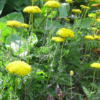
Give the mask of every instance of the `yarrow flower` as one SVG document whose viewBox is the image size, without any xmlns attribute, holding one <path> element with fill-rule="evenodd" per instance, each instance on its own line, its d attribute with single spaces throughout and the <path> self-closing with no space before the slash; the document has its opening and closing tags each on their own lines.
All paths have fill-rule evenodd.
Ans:
<svg viewBox="0 0 100 100">
<path fill-rule="evenodd" d="M 24 23 L 22 23 L 22 27 L 28 28 L 30 26 L 28 24 Z"/>
<path fill-rule="evenodd" d="M 74 13 L 78 13 L 76 14 L 81 13 L 81 10 L 79 9 L 72 9 L 73 14 Z"/>
<path fill-rule="evenodd" d="M 53 8 L 59 8 L 60 7 L 60 3 L 56 1 L 47 1 L 45 4 L 45 6 Z"/>
<path fill-rule="evenodd" d="M 26 75 L 32 70 L 30 66 L 31 65 L 29 65 L 23 61 L 13 61 L 15 62 L 11 62 L 7 65 L 6 69 L 11 73 L 17 73 L 19 76 Z"/>
<path fill-rule="evenodd" d="M 55 1 L 53 0 L 42 0 L 45 1 Z"/>
<path fill-rule="evenodd" d="M 94 37 L 90 35 L 86 35 L 88 36 L 85 36 L 85 39 L 89 40 L 93 40 L 94 38 Z"/>
<path fill-rule="evenodd" d="M 74 75 L 74 72 L 71 70 L 69 75 L 72 76 Z"/>
<path fill-rule="evenodd" d="M 100 15 L 100 11 L 97 11 L 96 14 Z"/>
<path fill-rule="evenodd" d="M 71 29 L 62 28 L 58 30 L 57 33 L 59 35 L 63 37 L 74 37 L 74 35 L 73 31 L 69 30 Z"/>
<path fill-rule="evenodd" d="M 96 15 L 92 13 L 87 16 L 90 17 L 94 18 L 95 16 Z"/>
<path fill-rule="evenodd" d="M 63 42 L 65 40 L 63 38 L 57 37 L 52 37 L 52 41 L 53 40 L 56 42 Z"/>
<path fill-rule="evenodd" d="M 100 36 L 98 35 L 93 35 L 94 37 L 94 39 L 96 39 L 100 40 Z"/>
<path fill-rule="evenodd" d="M 23 12 L 30 13 L 41 13 L 41 9 L 37 6 L 28 6 L 24 8 L 23 11 Z"/>
<path fill-rule="evenodd" d="M 71 19 L 65 18 L 64 18 L 68 23 L 70 20 Z"/>
<path fill-rule="evenodd" d="M 97 22 L 100 22 L 100 19 L 96 19 Z"/>
<path fill-rule="evenodd" d="M 12 27 L 18 27 L 16 28 L 22 27 L 22 24 L 19 22 L 14 20 L 10 20 L 6 22 L 6 25 Z"/>
<path fill-rule="evenodd" d="M 95 27 L 90 28 L 93 30 L 97 30 L 97 28 Z"/>
<path fill-rule="evenodd" d="M 87 0 L 90 1 L 98 1 L 96 0 Z"/>
<path fill-rule="evenodd" d="M 95 63 L 97 62 L 93 63 L 90 65 L 90 67 L 98 69 L 100 69 L 100 63 Z"/>
<path fill-rule="evenodd" d="M 64 0 L 69 3 L 73 3 L 73 1 L 71 0 Z"/>
<path fill-rule="evenodd" d="M 89 7 L 84 5 L 80 5 L 81 8 L 89 10 L 87 9 L 91 9 Z"/>
</svg>

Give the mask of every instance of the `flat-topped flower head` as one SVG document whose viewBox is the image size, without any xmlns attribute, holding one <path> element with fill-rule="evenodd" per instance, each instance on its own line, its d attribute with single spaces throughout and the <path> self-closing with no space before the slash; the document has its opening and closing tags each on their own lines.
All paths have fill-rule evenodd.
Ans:
<svg viewBox="0 0 100 100">
<path fill-rule="evenodd" d="M 41 9 L 37 6 L 28 6 L 24 8 L 23 11 L 23 12 L 28 13 L 41 13 Z"/>
<path fill-rule="evenodd" d="M 28 24 L 24 23 L 22 23 L 22 27 L 28 28 L 30 26 Z"/>
<path fill-rule="evenodd" d="M 68 22 L 71 20 L 68 18 L 63 18 Z"/>
<path fill-rule="evenodd" d="M 80 5 L 81 8 L 89 10 L 87 9 L 91 9 L 89 7 L 84 5 Z"/>
<path fill-rule="evenodd" d="M 45 4 L 45 6 L 53 8 L 59 8 L 60 7 L 60 3 L 56 1 L 47 1 Z"/>
<path fill-rule="evenodd" d="M 73 3 L 73 1 L 71 0 L 64 0 L 68 3 Z"/>
<path fill-rule="evenodd" d="M 100 69 L 100 63 L 95 63 L 97 62 L 93 63 L 90 65 L 90 67 L 98 69 Z"/>
<path fill-rule="evenodd" d="M 100 19 L 96 19 L 97 22 L 100 22 Z"/>
<path fill-rule="evenodd" d="M 100 36 L 98 35 L 94 35 L 94 39 L 100 40 Z"/>
<path fill-rule="evenodd" d="M 30 65 L 29 65 L 23 61 L 13 61 L 15 62 L 11 62 L 7 65 L 6 70 L 7 70 L 11 73 L 15 73 L 19 75 L 19 76 L 26 75 L 29 73 L 30 73 L 31 69 L 32 70 Z"/>
<path fill-rule="evenodd" d="M 97 0 L 87 0 L 89 1 L 93 1 L 97 2 Z"/>
<path fill-rule="evenodd" d="M 72 9 L 72 12 L 77 14 L 81 13 L 81 10 L 79 9 Z"/>
<path fill-rule="evenodd" d="M 84 39 L 90 40 L 94 40 L 94 37 L 90 35 L 88 35 L 84 37 L 86 38 Z"/>
<path fill-rule="evenodd" d="M 97 28 L 95 27 L 90 28 L 93 30 L 97 30 Z"/>
<path fill-rule="evenodd" d="M 63 38 L 59 37 L 52 37 L 52 41 L 53 40 L 56 42 L 63 42 L 65 40 Z"/>
<path fill-rule="evenodd" d="M 92 13 L 87 16 L 93 18 L 96 16 L 94 13 L 93 13 Z"/>
<path fill-rule="evenodd" d="M 53 0 L 42 0 L 45 1 L 55 1 Z"/>
<path fill-rule="evenodd" d="M 59 35 L 63 37 L 74 37 L 74 35 L 73 31 L 69 30 L 71 29 L 62 28 L 58 30 L 57 33 Z"/>
<path fill-rule="evenodd" d="M 6 25 L 10 27 L 18 27 L 16 28 L 22 27 L 22 24 L 19 22 L 14 20 L 10 20 L 6 22 Z"/>
<path fill-rule="evenodd" d="M 100 11 L 97 11 L 96 14 L 100 15 Z"/>
</svg>

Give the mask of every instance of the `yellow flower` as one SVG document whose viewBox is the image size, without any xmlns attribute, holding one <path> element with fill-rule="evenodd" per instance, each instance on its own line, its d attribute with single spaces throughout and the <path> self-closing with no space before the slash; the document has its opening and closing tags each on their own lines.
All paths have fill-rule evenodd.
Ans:
<svg viewBox="0 0 100 100">
<path fill-rule="evenodd" d="M 95 13 L 99 15 L 100 13 L 100 11 L 98 11 Z"/>
<path fill-rule="evenodd" d="M 73 3 L 73 1 L 71 0 L 64 0 L 69 3 Z"/>
<path fill-rule="evenodd" d="M 16 28 L 21 27 L 22 27 L 22 24 L 20 22 L 13 20 L 9 20 L 11 21 L 7 21 L 6 24 L 7 26 L 14 27 L 18 27 Z"/>
<path fill-rule="evenodd" d="M 100 22 L 100 19 L 96 19 L 97 22 Z"/>
<path fill-rule="evenodd" d="M 100 63 L 93 63 L 89 66 L 95 68 L 100 69 Z"/>
<path fill-rule="evenodd" d="M 97 30 L 97 28 L 96 27 L 92 27 L 92 30 Z"/>
<path fill-rule="evenodd" d="M 69 22 L 70 20 L 71 19 L 65 18 L 64 19 Z"/>
<path fill-rule="evenodd" d="M 98 1 L 96 0 L 87 0 L 90 1 Z"/>
<path fill-rule="evenodd" d="M 81 8 L 86 9 L 91 9 L 89 7 L 84 5 L 80 5 Z"/>
<path fill-rule="evenodd" d="M 89 17 L 95 17 L 95 14 L 92 13 L 87 16 Z"/>
<path fill-rule="evenodd" d="M 88 53 L 86 56 L 89 57 Z"/>
<path fill-rule="evenodd" d="M 63 38 L 57 37 L 52 37 L 52 41 L 53 40 L 57 42 L 63 42 L 65 40 Z"/>
<path fill-rule="evenodd" d="M 22 27 L 28 28 L 30 26 L 28 24 L 24 23 L 22 23 Z"/>
<path fill-rule="evenodd" d="M 99 39 L 100 41 L 100 36 L 98 35 L 94 35 L 94 39 Z"/>
<path fill-rule="evenodd" d="M 94 38 L 94 37 L 90 35 L 86 35 L 88 36 L 85 36 L 85 39 L 89 40 L 93 40 Z"/>
<path fill-rule="evenodd" d="M 55 1 L 53 0 L 42 0 L 45 1 Z"/>
<path fill-rule="evenodd" d="M 28 6 L 24 8 L 23 11 L 23 12 L 30 13 L 41 13 L 41 9 L 37 6 Z"/>
<path fill-rule="evenodd" d="M 72 9 L 72 12 L 75 13 L 81 13 L 81 10 L 79 9 Z"/>
<path fill-rule="evenodd" d="M 71 70 L 69 75 L 72 76 L 74 75 L 74 72 Z"/>
<path fill-rule="evenodd" d="M 46 6 L 53 8 L 59 8 L 60 7 L 60 3 L 56 1 L 48 1 L 45 3 L 45 7 Z"/>
<path fill-rule="evenodd" d="M 73 31 L 69 30 L 71 29 L 62 28 L 58 30 L 57 33 L 59 35 L 63 37 L 74 37 Z"/>
<path fill-rule="evenodd" d="M 32 70 L 30 66 L 26 63 L 23 61 L 13 61 L 15 62 L 11 62 L 7 65 L 6 69 L 11 73 L 17 73 L 19 76 L 26 75 Z"/>
</svg>

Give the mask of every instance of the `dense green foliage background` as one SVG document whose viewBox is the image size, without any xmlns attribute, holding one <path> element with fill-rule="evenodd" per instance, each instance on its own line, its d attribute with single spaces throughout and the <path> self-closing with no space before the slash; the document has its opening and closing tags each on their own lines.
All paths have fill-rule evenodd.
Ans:
<svg viewBox="0 0 100 100">
<path fill-rule="evenodd" d="M 0 100 L 14 100 L 14 96 L 16 78 L 16 74 L 11 74 L 5 70 L 6 67 L 9 62 L 17 60 L 21 60 L 27 62 L 28 57 L 29 57 L 30 61 L 29 64 L 31 65 L 32 69 L 31 73 L 30 73 L 26 76 L 24 76 L 18 77 L 17 94 L 17 99 L 15 100 L 24 100 L 25 98 L 26 97 L 26 100 L 47 100 L 48 96 L 46 96 L 50 93 L 55 99 L 55 100 L 59 100 L 55 93 L 55 89 L 58 83 L 63 95 L 63 100 L 71 100 L 70 87 L 71 87 L 70 82 L 70 70 L 74 70 L 74 75 L 72 79 L 73 100 L 84 100 L 88 97 L 91 92 L 91 88 L 93 85 L 94 89 L 94 90 L 91 97 L 94 100 L 99 100 L 100 96 L 99 90 L 100 88 L 99 79 L 100 81 L 100 70 L 97 70 L 96 73 L 95 80 L 95 84 L 91 82 L 93 82 L 93 75 L 94 69 L 90 68 L 90 64 L 94 62 L 97 62 L 99 54 L 92 53 L 92 49 L 94 48 L 98 49 L 99 41 L 87 41 L 84 37 L 86 36 L 84 35 L 94 34 L 92 30 L 90 28 L 90 24 L 92 21 L 92 19 L 87 17 L 87 14 L 83 21 L 79 15 L 79 17 L 75 23 L 74 24 L 75 16 L 71 11 L 72 7 L 75 8 L 80 8 L 81 3 L 82 4 L 87 5 L 88 2 L 85 0 L 74 0 L 74 2 L 73 6 L 72 6 L 64 1 L 59 0 L 61 3 L 61 7 L 53 10 L 53 22 L 52 20 L 53 25 L 51 33 L 52 33 L 52 36 L 57 36 L 56 32 L 61 28 L 67 28 L 73 30 L 75 37 L 66 39 L 64 44 L 63 55 L 61 65 L 63 67 L 59 67 L 60 57 L 61 53 L 62 43 L 58 43 L 58 47 L 54 61 L 53 68 L 50 78 L 48 78 L 50 71 L 53 58 L 57 43 L 51 40 L 51 44 L 49 48 L 49 50 L 47 46 L 48 42 L 48 35 L 51 29 L 50 27 L 51 25 L 51 16 L 50 9 L 47 9 L 48 13 L 48 18 L 46 15 L 46 11 L 45 6 L 42 5 L 46 2 L 39 0 L 37 1 L 33 4 L 38 6 L 41 8 L 42 12 L 41 14 L 35 14 L 34 17 L 34 22 L 32 38 L 30 56 L 28 56 L 28 43 L 27 41 L 30 41 L 30 34 L 28 34 L 28 29 L 24 29 L 23 34 L 21 34 L 22 32 L 22 28 L 16 29 L 18 28 L 14 28 L 14 33 L 12 37 L 11 46 L 11 55 L 9 55 L 9 49 L 11 37 L 11 28 L 6 26 L 6 21 L 11 20 L 16 20 L 22 23 L 28 23 L 29 21 L 29 15 L 25 13 L 22 12 L 25 7 L 29 5 L 31 5 L 31 0 L 0 0 Z M 97 8 L 90 7 L 88 13 L 96 12 Z M 70 18 L 70 22 L 67 22 L 63 19 L 66 17 Z M 100 29 L 100 25 L 99 23 L 95 23 L 98 30 Z M 27 93 L 27 97 L 25 94 L 25 92 L 29 86 L 30 84 L 30 87 Z M 50 56 L 50 60 L 48 64 L 48 56 Z M 22 42 L 19 52 L 20 41 Z M 31 84 L 30 83 L 33 77 L 35 77 L 34 78 Z M 50 51 L 49 53 L 47 52 Z M 36 75 L 35 73 L 36 70 Z"/>
</svg>

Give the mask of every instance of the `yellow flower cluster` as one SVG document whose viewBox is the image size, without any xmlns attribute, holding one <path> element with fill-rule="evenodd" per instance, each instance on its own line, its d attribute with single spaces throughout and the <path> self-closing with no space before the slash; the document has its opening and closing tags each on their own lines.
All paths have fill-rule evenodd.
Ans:
<svg viewBox="0 0 100 100">
<path fill-rule="evenodd" d="M 26 63 L 23 61 L 15 61 L 10 63 L 9 63 L 6 68 L 10 73 L 17 73 L 19 76 L 26 75 L 32 70 L 30 66 Z"/>
<path fill-rule="evenodd" d="M 65 18 L 64 18 L 68 23 L 70 20 L 71 19 Z"/>
<path fill-rule="evenodd" d="M 28 6 L 24 8 L 23 11 L 23 12 L 30 13 L 41 13 L 41 9 L 37 6 Z"/>
<path fill-rule="evenodd" d="M 22 27 L 22 24 L 19 22 L 14 20 L 10 20 L 6 22 L 6 25 L 12 27 L 18 27 L 16 28 Z"/>
<path fill-rule="evenodd" d="M 45 1 L 55 1 L 53 0 L 42 0 Z"/>
<path fill-rule="evenodd" d="M 72 12 L 75 13 L 81 13 L 81 10 L 79 9 L 72 9 Z"/>
<path fill-rule="evenodd" d="M 100 69 L 100 63 L 95 63 L 97 62 L 93 63 L 90 65 L 90 67 Z"/>
<path fill-rule="evenodd" d="M 74 75 L 74 72 L 71 70 L 69 75 L 72 76 Z"/>
<path fill-rule="evenodd" d="M 89 17 L 93 17 L 91 18 L 95 17 L 95 14 L 92 13 L 87 16 Z"/>
<path fill-rule="evenodd" d="M 92 27 L 92 30 L 97 30 L 97 28 L 96 27 Z"/>
<path fill-rule="evenodd" d="M 71 0 L 64 0 L 69 3 L 73 3 L 73 1 Z"/>
<path fill-rule="evenodd" d="M 87 0 L 90 1 L 98 1 L 96 0 Z"/>
<path fill-rule="evenodd" d="M 94 38 L 94 37 L 90 35 L 86 35 L 88 36 L 85 36 L 85 39 L 89 40 L 93 40 Z"/>
<path fill-rule="evenodd" d="M 73 31 L 69 30 L 71 29 L 62 28 L 58 30 L 57 33 L 59 35 L 63 37 L 74 37 L 74 35 Z"/>
<path fill-rule="evenodd" d="M 23 22 L 22 27 L 28 28 L 29 26 L 29 25 L 24 23 Z"/>
<path fill-rule="evenodd" d="M 84 5 L 80 5 L 81 8 L 89 10 L 87 9 L 91 9 L 89 7 Z"/>
<path fill-rule="evenodd" d="M 98 35 L 94 35 L 94 39 L 99 39 L 100 41 L 100 36 Z"/>
<path fill-rule="evenodd" d="M 52 37 L 52 41 L 53 40 L 56 42 L 63 42 L 65 40 L 63 38 L 57 37 Z"/>
<path fill-rule="evenodd" d="M 45 6 L 53 8 L 59 8 L 60 7 L 60 3 L 56 1 L 47 1 L 45 4 Z"/>
<path fill-rule="evenodd" d="M 97 22 L 100 22 L 100 19 L 96 19 Z"/>
<path fill-rule="evenodd" d="M 89 35 L 85 36 L 85 39 L 90 40 L 96 39 L 100 40 L 100 36 L 98 35 Z"/>
<path fill-rule="evenodd" d="M 96 14 L 100 15 L 100 11 L 97 11 Z"/>
</svg>

